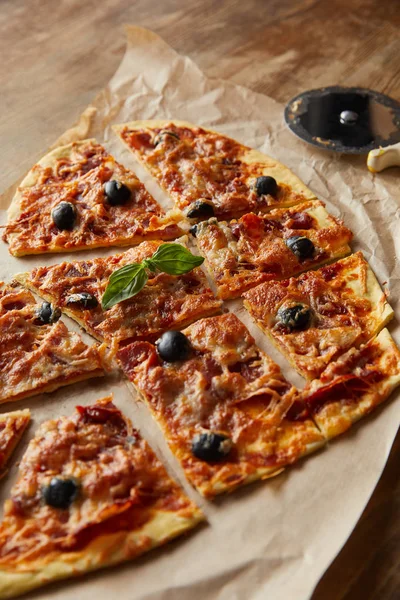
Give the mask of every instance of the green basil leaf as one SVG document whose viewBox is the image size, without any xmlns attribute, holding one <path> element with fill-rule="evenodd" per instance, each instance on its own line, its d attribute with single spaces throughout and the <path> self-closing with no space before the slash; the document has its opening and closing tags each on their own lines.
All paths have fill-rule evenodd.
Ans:
<svg viewBox="0 0 400 600">
<path fill-rule="evenodd" d="M 161 271 L 171 275 L 180 275 L 186 273 L 199 266 L 205 261 L 203 257 L 193 255 L 187 248 L 177 243 L 166 243 L 159 246 L 159 247 L 154 254 L 148 261 L 153 266 Z"/>
<path fill-rule="evenodd" d="M 146 284 L 148 279 L 148 276 L 145 269 L 145 266 L 140 263 L 133 263 L 124 266 L 113 273 L 109 280 L 108 285 L 102 298 L 102 307 L 105 311 L 118 303 L 134 296 L 141 291 Z"/>
</svg>

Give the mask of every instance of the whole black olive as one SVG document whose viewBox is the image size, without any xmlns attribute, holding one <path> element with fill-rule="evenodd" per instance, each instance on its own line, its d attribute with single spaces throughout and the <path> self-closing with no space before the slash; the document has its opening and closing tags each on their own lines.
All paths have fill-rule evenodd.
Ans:
<svg viewBox="0 0 400 600">
<path fill-rule="evenodd" d="M 50 482 L 49 485 L 43 488 L 42 493 L 44 500 L 46 504 L 55 508 L 65 509 L 69 507 L 76 498 L 78 494 L 79 488 L 75 480 L 73 479 L 65 479 L 57 477 L 53 477 Z"/>
<path fill-rule="evenodd" d="M 106 198 L 109 204 L 113 206 L 122 205 L 126 203 L 130 199 L 131 195 L 131 190 L 124 184 L 116 180 L 110 180 L 105 183 L 103 187 Z"/>
<path fill-rule="evenodd" d="M 69 202 L 63 201 L 56 205 L 53 209 L 51 213 L 52 219 L 54 223 L 59 230 L 72 230 L 75 224 L 76 218 L 76 209 L 74 205 Z"/>
<path fill-rule="evenodd" d="M 229 453 L 232 447 L 232 440 L 227 436 L 222 434 L 211 432 L 204 432 L 195 436 L 192 441 L 192 452 L 195 457 L 207 462 L 215 462 L 224 459 Z"/>
<path fill-rule="evenodd" d="M 184 360 L 189 356 L 191 348 L 188 338 L 180 331 L 168 331 L 161 336 L 156 342 L 157 352 L 162 359 L 167 362 L 172 362 Z"/>
<path fill-rule="evenodd" d="M 194 225 L 192 225 L 189 229 L 190 234 L 194 237 L 196 237 L 198 227 L 195 223 Z"/>
<path fill-rule="evenodd" d="M 288 248 L 301 260 L 313 257 L 315 251 L 315 247 L 312 241 L 308 238 L 304 236 L 293 236 L 286 239 L 285 242 Z"/>
<path fill-rule="evenodd" d="M 175 140 L 180 140 L 179 136 L 175 133 L 170 131 L 164 130 L 166 131 L 162 131 L 158 134 L 156 136 L 154 140 L 154 145 L 155 147 L 160 143 L 167 137 L 171 137 L 177 139 Z"/>
<path fill-rule="evenodd" d="M 278 189 L 278 185 L 276 181 L 273 177 L 267 176 L 261 176 L 257 178 L 255 184 L 255 190 L 258 196 L 269 195 L 273 196 L 277 193 Z"/>
<path fill-rule="evenodd" d="M 77 305 L 86 309 L 96 308 L 99 303 L 96 297 L 90 293 L 84 292 L 72 294 L 66 299 L 66 305 Z"/>
<path fill-rule="evenodd" d="M 43 302 L 41 306 L 37 312 L 37 316 L 40 323 L 45 324 L 52 324 L 56 322 L 60 319 L 61 315 L 61 311 L 58 307 L 54 308 L 52 304 L 48 302 Z"/>
<path fill-rule="evenodd" d="M 190 207 L 186 214 L 187 218 L 200 218 L 205 219 L 214 216 L 214 207 L 212 203 L 208 201 L 200 200 L 196 200 Z"/>
<path fill-rule="evenodd" d="M 299 304 L 294 306 L 286 308 L 279 308 L 277 315 L 279 322 L 290 330 L 295 330 L 306 329 L 310 325 L 311 321 L 311 312 L 310 308 L 302 304 Z"/>
</svg>

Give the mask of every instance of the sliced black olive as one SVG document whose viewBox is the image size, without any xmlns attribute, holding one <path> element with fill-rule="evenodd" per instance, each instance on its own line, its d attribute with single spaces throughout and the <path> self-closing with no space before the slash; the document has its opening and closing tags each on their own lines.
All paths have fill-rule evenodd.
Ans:
<svg viewBox="0 0 400 600">
<path fill-rule="evenodd" d="M 46 504 L 55 508 L 65 509 L 69 507 L 76 498 L 78 494 L 79 488 L 75 480 L 73 479 L 65 479 L 57 477 L 51 478 L 51 480 L 49 485 L 43 488 L 42 492 L 44 500 Z"/>
<path fill-rule="evenodd" d="M 45 324 L 51 324 L 56 322 L 60 319 L 61 315 L 61 311 L 58 307 L 54 308 L 52 304 L 48 302 L 43 302 L 41 306 L 37 312 L 37 316 L 40 323 Z"/>
<path fill-rule="evenodd" d="M 278 185 L 276 181 L 273 177 L 267 176 L 261 176 L 256 179 L 255 186 L 255 190 L 258 196 L 269 195 L 273 196 L 277 193 L 278 189 Z"/>
<path fill-rule="evenodd" d="M 51 211 L 52 220 L 59 230 L 72 230 L 75 224 L 76 218 L 76 210 L 74 205 L 68 202 L 62 201 Z"/>
<path fill-rule="evenodd" d="M 170 131 L 164 130 L 166 131 L 162 131 L 155 137 L 154 144 L 155 147 L 164 140 L 166 136 L 168 136 L 174 138 L 178 140 L 180 139 L 178 135 L 175 133 Z"/>
<path fill-rule="evenodd" d="M 129 201 L 131 194 L 131 190 L 124 184 L 116 180 L 110 180 L 105 183 L 103 187 L 106 198 L 109 204 L 113 206 L 122 205 Z"/>
<path fill-rule="evenodd" d="M 279 308 L 277 315 L 279 322 L 286 327 L 291 330 L 295 330 L 306 329 L 310 325 L 311 321 L 311 312 L 310 308 L 302 304 L 299 304 L 294 306 L 286 308 Z"/>
<path fill-rule="evenodd" d="M 167 362 L 172 362 L 184 360 L 189 356 L 191 348 L 188 338 L 180 331 L 168 331 L 159 338 L 156 343 L 157 352 L 162 359 Z"/>
<path fill-rule="evenodd" d="M 69 296 L 66 300 L 66 305 L 77 305 L 82 307 L 86 309 L 96 308 L 99 304 L 97 298 L 93 295 L 89 293 L 85 292 L 76 293 Z"/>
<path fill-rule="evenodd" d="M 195 224 L 191 226 L 189 230 L 190 234 L 194 237 L 196 237 L 198 226 Z"/>
<path fill-rule="evenodd" d="M 188 218 L 200 218 L 204 219 L 214 216 L 214 207 L 212 203 L 208 201 L 200 200 L 196 200 L 190 207 L 186 214 Z"/>
<path fill-rule="evenodd" d="M 310 258 L 314 255 L 315 249 L 313 242 L 308 238 L 304 236 L 293 236 L 286 239 L 285 242 L 287 246 L 298 258 L 302 260 Z"/>
<path fill-rule="evenodd" d="M 211 432 L 204 432 L 206 433 L 197 434 L 192 441 L 192 452 L 194 456 L 204 461 L 211 462 L 219 461 L 225 458 L 232 448 L 232 440 L 227 436 L 222 434 Z"/>
</svg>

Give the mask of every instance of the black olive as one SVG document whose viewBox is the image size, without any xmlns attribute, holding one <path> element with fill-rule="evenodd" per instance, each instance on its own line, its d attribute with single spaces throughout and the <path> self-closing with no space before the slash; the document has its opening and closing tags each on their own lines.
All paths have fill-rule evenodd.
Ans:
<svg viewBox="0 0 400 600">
<path fill-rule="evenodd" d="M 191 226 L 189 230 L 190 234 L 194 237 L 196 237 L 198 226 L 195 224 Z"/>
<path fill-rule="evenodd" d="M 154 144 L 155 147 L 164 140 L 166 136 L 168 136 L 174 138 L 178 140 L 180 139 L 179 136 L 175 133 L 170 131 L 164 130 L 166 131 L 162 131 L 155 137 Z"/>
<path fill-rule="evenodd" d="M 69 296 L 66 300 L 66 305 L 78 305 L 86 309 L 96 308 L 99 304 L 97 298 L 93 295 L 89 293 L 85 292 L 76 293 Z"/>
<path fill-rule="evenodd" d="M 214 216 L 214 208 L 212 203 L 208 201 L 200 200 L 196 200 L 190 207 L 186 214 L 188 218 L 208 218 Z"/>
<path fill-rule="evenodd" d="M 131 195 L 131 190 L 124 184 L 116 180 L 110 180 L 105 183 L 103 187 L 106 198 L 109 204 L 113 206 L 125 204 L 130 199 Z"/>
<path fill-rule="evenodd" d="M 65 509 L 69 507 L 76 498 L 78 494 L 79 488 L 76 482 L 72 479 L 65 479 L 57 477 L 51 478 L 51 480 L 49 485 L 43 488 L 42 492 L 44 500 L 46 504 L 55 508 Z"/>
<path fill-rule="evenodd" d="M 68 202 L 62 201 L 51 211 L 52 220 L 59 230 L 72 230 L 75 224 L 76 218 L 76 209 L 74 205 Z"/>
<path fill-rule="evenodd" d="M 308 238 L 304 236 L 293 236 L 286 239 L 285 242 L 288 248 L 301 260 L 311 258 L 315 252 L 315 248 L 313 242 Z"/>
<path fill-rule="evenodd" d="M 56 322 L 60 319 L 61 315 L 61 311 L 58 307 L 54 308 L 52 304 L 48 302 L 43 302 L 41 306 L 37 312 L 37 316 L 40 323 L 45 324 L 51 324 Z"/>
<path fill-rule="evenodd" d="M 276 181 L 273 177 L 267 176 L 261 176 L 257 178 L 255 184 L 255 190 L 258 196 L 269 195 L 273 196 L 277 193 L 278 189 L 278 185 Z"/>
<path fill-rule="evenodd" d="M 206 433 L 197 434 L 192 441 L 192 452 L 194 456 L 204 461 L 211 462 L 219 461 L 225 458 L 231 450 L 232 442 L 228 436 L 222 434 L 211 432 L 204 432 Z"/>
<path fill-rule="evenodd" d="M 301 304 L 299 304 L 294 306 L 286 308 L 280 308 L 278 311 L 277 316 L 281 324 L 291 330 L 296 329 L 294 330 L 306 329 L 310 325 L 311 321 L 311 312 L 310 308 Z"/>
<path fill-rule="evenodd" d="M 181 332 L 172 330 L 165 333 L 157 340 L 156 345 L 159 356 L 166 362 L 172 362 L 184 360 L 189 356 L 191 348 L 188 338 Z"/>
</svg>

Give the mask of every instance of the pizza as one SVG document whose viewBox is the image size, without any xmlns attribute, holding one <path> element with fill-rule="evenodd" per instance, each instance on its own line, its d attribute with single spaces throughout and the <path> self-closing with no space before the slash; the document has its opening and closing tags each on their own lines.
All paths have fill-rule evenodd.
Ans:
<svg viewBox="0 0 400 600">
<path fill-rule="evenodd" d="M 0 525 L 0 598 L 13 597 L 57 579 L 71 577 L 134 558 L 194 527 L 203 517 L 200 511 L 171 479 L 151 449 L 128 420 L 113 403 L 110 396 L 90 406 L 78 406 L 74 415 L 43 422 L 29 445 L 19 467 L 19 477 L 5 503 L 4 518 Z"/>
<path fill-rule="evenodd" d="M 256 346 L 254 340 L 242 322 L 231 312 L 223 315 L 200 320 L 182 332 L 172 331 L 163 334 L 155 345 L 144 341 L 135 342 L 121 349 L 117 356 L 125 373 L 145 400 L 162 429 L 170 447 L 182 466 L 186 476 L 199 492 L 206 497 L 233 490 L 239 485 L 278 474 L 286 466 L 323 445 L 326 440 L 310 418 L 298 419 L 301 409 L 298 393 L 283 376 L 278 366 Z"/>
<path fill-rule="evenodd" d="M 137 263 L 152 256 L 160 245 L 161 241 L 149 241 L 118 255 L 82 261 L 66 262 L 49 267 L 39 267 L 30 272 L 16 275 L 17 280 L 49 301 L 54 303 L 92 335 L 110 345 L 125 343 L 130 340 L 140 338 L 154 338 L 167 329 L 184 327 L 199 318 L 217 313 L 221 308 L 221 301 L 217 300 L 208 286 L 204 273 L 198 268 L 180 276 L 174 276 L 163 273 L 151 274 L 146 286 L 134 297 L 119 303 L 105 311 L 101 307 L 101 299 L 113 272 L 129 263 Z"/>
<path fill-rule="evenodd" d="M 10 285 L 0 284 L 0 343 L 1 347 L 0 364 L 0 403 L 17 400 L 42 393 L 52 391 L 60 387 L 93 377 L 104 375 L 101 353 L 96 346 L 88 347 L 77 333 L 69 331 L 63 322 L 59 320 L 61 313 L 56 307 L 47 302 L 38 305 L 29 291 Z"/>
<path fill-rule="evenodd" d="M 20 185 L 8 211 L 9 219 L 3 238 L 9 245 L 10 253 L 16 256 L 54 252 L 64 252 L 100 247 L 132 245 L 147 239 L 174 239 L 182 233 L 178 225 L 180 217 L 176 211 L 166 214 L 133 173 L 114 160 L 96 140 L 90 139 L 59 147 L 48 154 L 32 168 Z"/>
<path fill-rule="evenodd" d="M 373 272 L 360 251 L 350 256 L 318 270 L 305 273 L 296 278 L 275 282 L 261 284 L 244 294 L 244 305 L 259 326 L 272 340 L 298 372 L 307 379 L 317 378 L 330 361 L 353 346 L 357 346 L 367 341 L 382 329 L 393 316 L 393 311 Z"/>
<path fill-rule="evenodd" d="M 309 414 L 315 421 L 325 436 L 330 439 L 343 433 L 355 422 L 368 414 L 384 401 L 400 383 L 400 353 L 387 329 L 383 329 L 377 336 L 359 348 L 352 348 L 328 366 L 318 379 L 307 385 L 303 392 L 303 398 Z"/>
<path fill-rule="evenodd" d="M 147 120 L 128 123 L 114 126 L 114 130 L 170 197 L 178 208 L 185 212 L 186 216 L 198 220 L 215 216 L 219 218 L 231 218 L 240 216 L 248 212 L 264 212 L 276 207 L 290 206 L 315 198 L 314 194 L 283 164 L 222 134 L 184 121 L 174 120 Z"/>
<path fill-rule="evenodd" d="M 311 201 L 288 208 L 271 210 L 268 214 L 260 214 L 248 213 L 240 218 L 227 222 L 219 221 L 214 217 L 192 226 L 191 231 L 195 237 L 200 253 L 206 258 L 208 267 L 216 284 L 219 297 L 225 299 L 235 298 L 260 283 L 286 278 L 349 254 L 351 250 L 348 244 L 352 237 L 351 232 L 337 219 L 327 213 L 321 201 Z"/>
<path fill-rule="evenodd" d="M 1 414 L 0 417 L 0 479 L 5 475 L 7 471 L 5 468 L 14 450 L 21 439 L 30 421 L 30 411 L 27 409 Z"/>
</svg>

